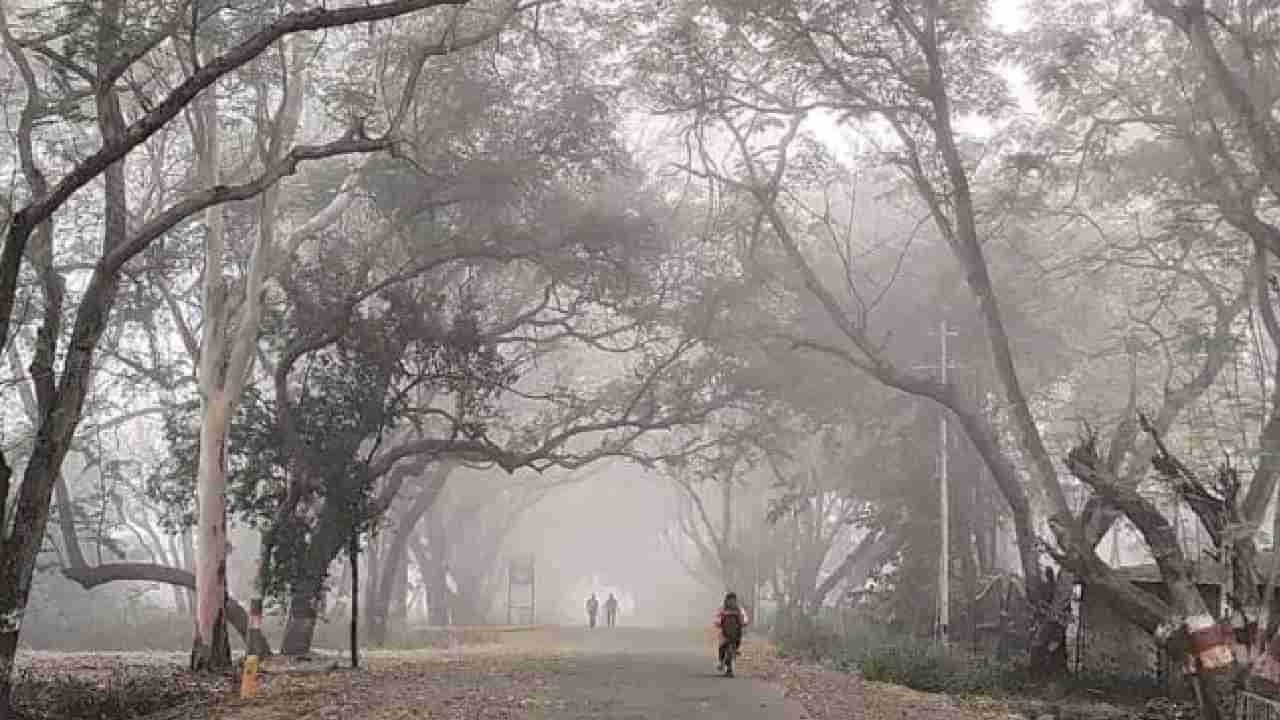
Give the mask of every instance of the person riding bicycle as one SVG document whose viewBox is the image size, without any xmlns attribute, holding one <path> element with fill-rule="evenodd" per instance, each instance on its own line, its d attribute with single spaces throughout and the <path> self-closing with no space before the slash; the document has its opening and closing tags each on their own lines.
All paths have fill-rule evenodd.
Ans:
<svg viewBox="0 0 1280 720">
<path fill-rule="evenodd" d="M 733 661 L 738 652 L 744 631 L 749 622 L 746 611 L 739 605 L 736 593 L 730 592 L 725 595 L 723 606 L 717 609 L 715 620 L 715 626 L 720 630 L 719 659 L 717 670 L 722 671 L 729 677 L 733 677 Z"/>
</svg>

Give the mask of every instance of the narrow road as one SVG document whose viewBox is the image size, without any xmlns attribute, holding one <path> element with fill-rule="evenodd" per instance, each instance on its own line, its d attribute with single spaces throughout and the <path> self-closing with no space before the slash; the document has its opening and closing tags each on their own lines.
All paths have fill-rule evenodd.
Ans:
<svg viewBox="0 0 1280 720">
<path fill-rule="evenodd" d="M 617 628 L 599 629 L 565 629 L 529 638 L 557 657 L 546 689 L 558 702 L 537 709 L 527 717 L 543 720 L 730 720 L 800 720 L 806 717 L 801 706 L 783 698 L 783 688 L 752 678 L 749 659 L 745 660 L 736 678 L 726 678 L 715 670 L 715 652 L 709 638 L 692 631 L 671 631 Z"/>
<path fill-rule="evenodd" d="M 332 658 L 317 659 L 314 670 L 273 664 L 265 669 L 259 697 L 204 710 L 203 717 L 224 720 L 295 720 L 327 718 L 350 720 L 802 720 L 808 718 L 800 704 L 785 698 L 783 688 L 754 677 L 750 657 L 744 657 L 736 678 L 726 678 L 715 671 L 715 651 L 710 634 L 692 630 L 569 628 L 502 633 L 502 644 L 443 652 L 368 652 L 362 670 L 331 669 Z"/>
</svg>

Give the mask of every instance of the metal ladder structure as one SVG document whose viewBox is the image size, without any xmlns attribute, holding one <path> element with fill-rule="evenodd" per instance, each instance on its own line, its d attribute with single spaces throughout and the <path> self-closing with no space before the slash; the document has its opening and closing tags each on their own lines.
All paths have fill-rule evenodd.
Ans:
<svg viewBox="0 0 1280 720">
<path fill-rule="evenodd" d="M 1280 701 L 1269 699 L 1257 694 L 1245 691 L 1238 691 L 1236 695 L 1235 720 L 1280 720 Z"/>
<path fill-rule="evenodd" d="M 535 559 L 533 555 L 524 555 L 511 558 L 508 575 L 507 612 L 507 625 L 516 624 L 516 611 L 523 611 L 520 624 L 535 625 L 536 609 Z M 527 587 L 527 592 L 522 590 Z"/>
</svg>

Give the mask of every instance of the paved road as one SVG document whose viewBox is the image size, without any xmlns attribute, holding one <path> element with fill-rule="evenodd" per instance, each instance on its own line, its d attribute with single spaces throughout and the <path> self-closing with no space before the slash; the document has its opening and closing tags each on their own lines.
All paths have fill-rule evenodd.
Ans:
<svg viewBox="0 0 1280 720">
<path fill-rule="evenodd" d="M 554 653 L 555 660 L 549 666 L 548 693 L 561 701 L 537 709 L 528 716 L 540 720 L 736 720 L 801 720 L 807 716 L 798 704 L 784 699 L 782 688 L 752 678 L 749 666 L 743 666 L 735 678 L 726 678 L 715 671 L 714 650 L 707 637 L 696 632 L 616 628 L 591 630 L 579 629 L 533 633 L 524 641 Z"/>
<path fill-rule="evenodd" d="M 645 720 L 806 720 L 802 706 L 784 698 L 782 688 L 753 677 L 751 658 L 744 657 L 736 678 L 726 678 L 715 672 L 715 651 L 710 633 L 688 630 L 579 628 L 501 632 L 499 645 L 469 647 L 447 652 L 368 652 L 361 670 L 328 669 L 334 659 L 321 657 L 303 669 L 274 660 L 267 667 L 259 697 L 247 702 L 237 701 L 180 717 L 219 720 Z"/>
</svg>

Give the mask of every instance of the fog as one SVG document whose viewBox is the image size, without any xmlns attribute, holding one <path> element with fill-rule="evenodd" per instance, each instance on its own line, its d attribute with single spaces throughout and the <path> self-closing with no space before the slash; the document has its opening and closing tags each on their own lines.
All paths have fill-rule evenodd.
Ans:
<svg viewBox="0 0 1280 720">
<path fill-rule="evenodd" d="M 508 552 L 532 553 L 537 560 L 538 621 L 576 625 L 588 622 L 584 607 L 587 597 L 594 591 L 602 604 L 611 592 L 619 599 L 619 624 L 626 626 L 704 626 L 722 597 L 696 582 L 678 561 L 667 534 L 675 528 L 675 492 L 667 480 L 650 471 L 623 464 L 611 464 L 589 481 L 558 489 L 522 517 L 507 546 Z"/>
<path fill-rule="evenodd" d="M 730 591 L 778 638 L 843 636 L 853 624 L 902 639 L 1011 651 L 1041 678 L 1067 671 L 1067 637 L 1085 638 L 1085 588 L 1107 606 L 1096 611 L 1159 646 L 1170 624 L 1259 626 L 1279 569 L 1264 555 L 1280 541 L 1280 326 L 1275 305 L 1280 239 L 1280 16 L 1275 2 L 1069 2 L 410 0 L 329 3 L 10 0 L 0 10 L 0 229 L 0 719 L 17 650 L 190 649 L 192 670 L 228 671 L 235 651 L 306 658 L 315 648 L 448 645 L 464 634 L 584 626 L 587 597 L 616 598 L 623 627 L 705 628 Z M 523 560 L 532 559 L 533 587 L 518 581 Z"/>
</svg>

